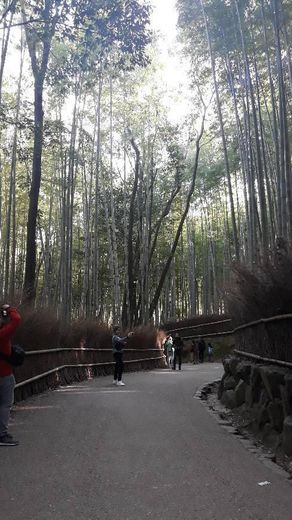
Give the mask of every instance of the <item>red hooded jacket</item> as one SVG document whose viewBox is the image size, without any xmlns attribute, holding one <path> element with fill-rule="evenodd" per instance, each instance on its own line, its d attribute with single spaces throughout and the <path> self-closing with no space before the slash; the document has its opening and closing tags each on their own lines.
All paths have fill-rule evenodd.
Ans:
<svg viewBox="0 0 292 520">
<path fill-rule="evenodd" d="M 10 319 L 7 323 L 3 323 L 0 329 L 0 351 L 7 355 L 11 355 L 11 338 L 19 324 L 21 320 L 21 318 L 18 312 L 15 308 L 9 307 L 7 310 Z M 7 362 L 0 358 L 0 377 L 10 376 L 13 372 L 13 367 Z"/>
</svg>

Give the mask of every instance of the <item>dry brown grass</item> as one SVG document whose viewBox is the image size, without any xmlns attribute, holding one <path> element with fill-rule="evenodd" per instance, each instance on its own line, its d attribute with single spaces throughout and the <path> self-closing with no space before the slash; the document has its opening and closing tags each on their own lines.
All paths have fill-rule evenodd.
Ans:
<svg viewBox="0 0 292 520">
<path fill-rule="evenodd" d="M 65 324 L 60 321 L 52 310 L 48 309 L 41 309 L 35 310 L 19 306 L 19 311 L 22 317 L 22 321 L 14 337 L 14 342 L 23 345 L 26 351 L 48 349 L 61 347 L 68 348 L 76 348 L 80 347 L 110 349 L 112 348 L 111 341 L 112 332 L 111 328 L 108 324 L 92 319 L 87 319 L 77 320 L 69 324 Z M 154 348 L 159 348 L 162 342 L 164 333 L 151 326 L 141 326 L 133 329 L 134 335 L 128 340 L 128 348 L 137 348 L 141 349 Z M 126 335 L 128 331 L 121 331 L 122 336 Z"/>
<path fill-rule="evenodd" d="M 292 253 L 288 248 L 278 249 L 267 260 L 256 266 L 252 270 L 241 264 L 236 264 L 233 268 L 233 281 L 226 291 L 226 304 L 232 319 L 233 327 L 265 318 L 292 313 Z M 292 320 L 288 319 L 253 326 L 236 333 L 236 348 L 262 356 L 292 362 Z"/>
<path fill-rule="evenodd" d="M 89 348 L 111 348 L 111 329 L 107 324 L 91 319 L 84 319 L 80 320 L 77 320 L 68 325 L 64 331 L 61 338 L 61 346 L 68 348 L 81 347 L 81 346 Z"/>
<path fill-rule="evenodd" d="M 230 318 L 226 315 L 213 314 L 211 315 L 198 315 L 182 320 L 178 321 L 172 320 L 163 324 L 163 329 L 168 330 L 173 330 L 177 328 L 181 328 L 185 327 L 194 326 L 206 323 L 210 323 Z"/>
<path fill-rule="evenodd" d="M 27 350 L 32 350 L 56 348 L 60 346 L 62 331 L 61 324 L 52 311 L 47 309 L 41 309 L 35 310 L 25 307 L 19 307 L 19 311 L 21 315 L 22 319 L 21 323 L 14 337 L 14 343 L 20 343 Z"/>
<path fill-rule="evenodd" d="M 168 331 L 174 331 L 186 327 L 188 328 L 184 331 L 179 331 L 182 336 L 190 336 L 195 335 L 197 336 L 209 333 L 218 332 L 222 332 L 230 330 L 231 326 L 230 322 L 215 324 L 219 322 L 230 319 L 228 315 L 199 315 L 187 319 L 176 322 L 174 321 L 169 322 L 163 325 L 163 330 Z M 205 325 L 200 328 L 199 325 Z M 209 326 L 205 326 L 206 324 L 210 324 Z M 191 329 L 192 326 L 196 328 Z"/>
<path fill-rule="evenodd" d="M 252 270 L 241 264 L 234 265 L 233 270 L 233 277 L 232 284 L 226 289 L 226 302 L 228 310 L 233 322 L 234 326 L 263 318 L 284 314 L 288 314 L 292 312 L 292 254 L 288 253 L 282 257 L 274 256 L 261 264 L 256 266 Z"/>
</svg>

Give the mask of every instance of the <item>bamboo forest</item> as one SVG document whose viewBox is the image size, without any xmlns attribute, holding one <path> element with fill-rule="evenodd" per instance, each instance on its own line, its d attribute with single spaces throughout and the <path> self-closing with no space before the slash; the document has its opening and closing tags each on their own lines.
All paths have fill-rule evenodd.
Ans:
<svg viewBox="0 0 292 520">
<path fill-rule="evenodd" d="M 54 309 L 62 320 L 96 318 L 109 322 L 120 321 L 125 326 L 178 320 L 201 314 L 225 314 L 225 292 L 231 279 L 234 264 L 251 270 L 278 249 L 290 248 L 292 228 L 291 126 L 292 96 L 291 21 L 291 0 L 24 0 L 5 0 L 1 3 L 0 26 L 1 47 L 0 58 L 0 288 L 2 301 L 27 302 L 35 307 Z"/>
</svg>

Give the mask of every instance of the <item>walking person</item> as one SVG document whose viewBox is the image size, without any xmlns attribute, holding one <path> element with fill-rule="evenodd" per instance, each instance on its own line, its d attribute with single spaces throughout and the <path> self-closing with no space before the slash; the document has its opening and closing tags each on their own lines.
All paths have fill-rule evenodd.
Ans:
<svg viewBox="0 0 292 520">
<path fill-rule="evenodd" d="M 213 361 L 213 347 L 211 343 L 209 342 L 207 345 L 208 361 L 211 362 Z"/>
<path fill-rule="evenodd" d="M 0 315 L 0 446 L 15 446 L 19 444 L 8 432 L 8 426 L 11 408 L 13 404 L 14 400 L 15 379 L 13 373 L 13 368 L 7 359 L 11 354 L 12 349 L 11 338 L 19 324 L 21 320 L 20 315 L 16 309 L 11 307 L 7 303 L 1 306 Z"/>
<path fill-rule="evenodd" d="M 192 356 L 192 360 L 193 364 L 197 364 L 198 360 L 198 348 L 197 343 L 193 338 L 191 346 Z"/>
<path fill-rule="evenodd" d="M 123 386 L 126 384 L 122 380 L 122 376 L 124 367 L 123 358 L 123 348 L 127 343 L 128 338 L 134 334 L 131 331 L 126 337 L 120 337 L 119 335 L 120 331 L 120 327 L 118 325 L 113 327 L 112 346 L 113 351 L 113 355 L 115 362 L 114 377 L 113 384 L 119 386 Z"/>
<path fill-rule="evenodd" d="M 173 341 L 174 352 L 173 365 L 173 370 L 176 370 L 176 365 L 178 362 L 178 367 L 180 371 L 181 369 L 182 360 L 183 346 L 184 344 L 182 338 L 180 337 L 178 332 L 177 332 Z"/>
<path fill-rule="evenodd" d="M 169 368 L 170 368 L 173 360 L 173 339 L 171 335 L 171 334 L 166 338 L 165 345 L 165 350 L 166 360 Z"/>
<path fill-rule="evenodd" d="M 198 343 L 199 361 L 201 363 L 205 362 L 204 361 L 204 358 L 206 347 L 205 341 L 200 336 Z"/>
</svg>

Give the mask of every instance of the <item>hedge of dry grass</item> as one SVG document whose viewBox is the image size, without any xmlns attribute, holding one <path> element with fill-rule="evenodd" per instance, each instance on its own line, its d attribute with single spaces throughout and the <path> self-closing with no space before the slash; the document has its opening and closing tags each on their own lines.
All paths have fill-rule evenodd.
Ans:
<svg viewBox="0 0 292 520">
<path fill-rule="evenodd" d="M 193 334 L 197 336 L 214 332 L 222 332 L 229 331 L 231 327 L 230 322 L 222 323 L 218 323 L 229 319 L 230 317 L 227 315 L 214 315 L 200 315 L 189 318 L 184 320 L 176 321 L 172 321 L 168 322 L 163 325 L 163 329 L 166 331 L 174 331 L 182 328 L 187 327 L 186 331 L 179 331 L 182 336 L 189 336 L 193 335 Z M 206 324 L 210 324 L 210 326 L 204 326 L 200 329 L 199 325 L 204 325 Z M 194 325 L 195 329 L 190 328 Z"/>
<path fill-rule="evenodd" d="M 271 256 L 251 269 L 241 264 L 233 265 L 233 279 L 226 291 L 226 304 L 231 317 L 233 327 L 263 318 L 292 313 L 292 252 L 286 247 L 280 248 L 278 247 Z M 262 324 L 240 331 L 236 335 L 236 348 L 263 356 L 286 361 L 292 361 L 292 319 Z"/>
<path fill-rule="evenodd" d="M 292 312 L 292 255 L 284 256 L 281 262 L 277 262 L 273 259 L 266 260 L 263 264 L 256 266 L 252 271 L 242 264 L 238 264 L 233 267 L 233 277 L 232 284 L 226 292 L 226 303 L 234 326 L 263 318 L 284 314 L 288 314 Z"/>
<path fill-rule="evenodd" d="M 14 342 L 23 345 L 26 351 L 39 350 L 43 350 L 62 347 L 65 348 L 76 348 L 81 347 L 94 348 L 111 349 L 111 339 L 112 331 L 109 325 L 93 319 L 86 319 L 75 321 L 70 324 L 64 324 L 58 319 L 52 310 L 48 309 L 41 309 L 35 310 L 20 306 L 19 311 L 22 317 L 22 321 L 14 337 Z M 141 349 L 156 348 L 160 348 L 163 338 L 163 332 L 159 331 L 151 325 L 134 328 L 134 336 L 129 339 L 128 348 L 137 348 Z M 120 335 L 126 335 L 128 331 L 122 331 Z"/>
</svg>

